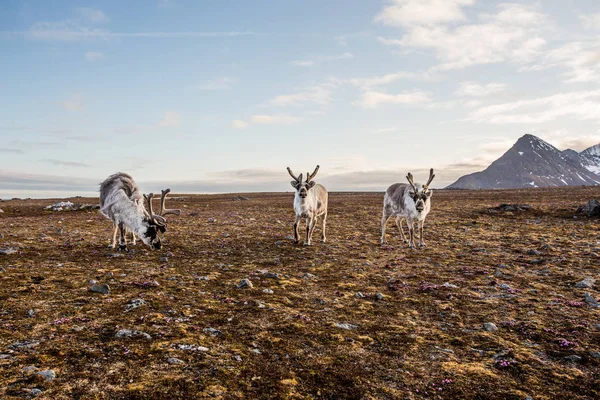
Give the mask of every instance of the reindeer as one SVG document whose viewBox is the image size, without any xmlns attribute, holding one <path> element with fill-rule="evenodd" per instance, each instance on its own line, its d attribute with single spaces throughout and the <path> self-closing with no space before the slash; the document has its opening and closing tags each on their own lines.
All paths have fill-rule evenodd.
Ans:
<svg viewBox="0 0 600 400">
<path fill-rule="evenodd" d="M 170 189 L 162 190 L 159 216 L 153 213 L 152 204 L 153 192 L 147 196 L 142 194 L 132 177 L 124 173 L 118 173 L 110 176 L 100 185 L 100 212 L 114 223 L 114 228 L 110 247 L 115 249 L 117 230 L 120 230 L 119 245 L 119 250 L 126 250 L 126 233 L 132 233 L 132 243 L 135 244 L 135 234 L 145 243 L 153 249 L 161 249 L 161 236 L 166 230 L 166 220 L 163 215 L 172 214 L 180 215 L 181 210 L 169 210 L 165 208 L 166 195 L 170 192 Z"/>
<path fill-rule="evenodd" d="M 294 180 L 290 183 L 296 190 L 294 199 L 295 221 L 293 226 L 294 234 L 294 242 L 299 244 L 298 226 L 302 218 L 306 218 L 306 238 L 304 242 L 305 247 L 311 245 L 311 240 L 318 218 L 323 215 L 322 232 L 321 242 L 326 242 L 326 227 L 328 199 L 328 193 L 325 187 L 312 181 L 320 168 L 318 164 L 312 174 L 307 173 L 307 177 L 305 182 L 302 181 L 303 175 L 295 176 L 289 167 L 286 169 Z"/>
<path fill-rule="evenodd" d="M 415 184 L 412 173 L 409 172 L 406 177 L 410 184 L 399 183 L 395 183 L 388 188 L 384 196 L 383 209 L 383 214 L 381 222 L 381 228 L 382 232 L 381 239 L 382 244 L 386 243 L 385 236 L 387 222 L 392 216 L 396 216 L 396 223 L 400 231 L 401 238 L 405 242 L 407 241 L 403 231 L 402 224 L 403 219 L 406 219 L 409 232 L 409 247 L 414 249 L 414 227 L 415 221 L 418 225 L 419 235 L 419 246 L 425 246 L 426 245 L 423 239 L 423 225 L 426 217 L 430 210 L 431 203 L 430 199 L 432 192 L 429 186 L 434 178 L 434 170 L 430 169 L 429 179 L 425 185 Z"/>
</svg>

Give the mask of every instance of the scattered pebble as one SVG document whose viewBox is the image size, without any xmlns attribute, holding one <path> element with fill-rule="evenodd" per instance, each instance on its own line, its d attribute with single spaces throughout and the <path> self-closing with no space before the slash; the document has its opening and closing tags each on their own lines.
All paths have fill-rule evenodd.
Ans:
<svg viewBox="0 0 600 400">
<path fill-rule="evenodd" d="M 165 263 L 168 262 L 169 258 L 167 257 L 161 257 L 160 259 L 160 263 L 161 262 Z"/>
<path fill-rule="evenodd" d="M 365 298 L 366 296 L 361 292 L 357 292 L 355 295 L 355 297 L 360 298 Z"/>
<path fill-rule="evenodd" d="M 7 247 L 3 248 L 0 248 L 0 254 L 3 255 L 10 255 L 18 252 L 18 249 L 13 247 Z"/>
<path fill-rule="evenodd" d="M 222 334 L 223 333 L 219 330 L 214 328 L 208 327 L 203 329 L 203 332 L 211 334 L 213 336 L 218 336 Z"/>
<path fill-rule="evenodd" d="M 498 327 L 493 323 L 489 322 L 487 322 L 483 324 L 483 329 L 486 331 L 490 332 L 494 332 L 498 331 Z"/>
<path fill-rule="evenodd" d="M 38 368 L 34 366 L 30 365 L 22 368 L 22 371 L 27 374 L 29 374 L 38 371 Z"/>
<path fill-rule="evenodd" d="M 103 284 L 99 285 L 95 284 L 91 286 L 90 290 L 94 292 L 97 292 L 103 294 L 109 294 L 110 292 L 110 288 L 108 284 Z"/>
<path fill-rule="evenodd" d="M 303 275 L 303 279 L 312 280 L 318 278 L 313 274 L 309 273 L 306 273 Z"/>
<path fill-rule="evenodd" d="M 575 355 L 568 355 L 570 356 L 566 356 L 562 358 L 567 361 L 572 362 L 578 363 L 581 362 L 582 358 L 582 357 Z"/>
<path fill-rule="evenodd" d="M 182 360 L 177 358 L 171 357 L 167 359 L 167 362 L 171 364 L 183 364 L 186 363 Z"/>
<path fill-rule="evenodd" d="M 47 381 L 51 381 L 55 379 L 56 375 L 54 371 L 55 370 L 43 370 L 45 371 L 41 371 L 37 372 L 37 375 L 39 375 L 43 377 Z"/>
<path fill-rule="evenodd" d="M 585 300 L 591 307 L 600 308 L 600 303 L 597 302 L 594 297 L 589 294 L 590 293 L 585 293 Z"/>
<path fill-rule="evenodd" d="M 35 315 L 35 311 L 33 309 L 29 309 L 31 310 L 28 310 L 28 316 L 30 317 L 34 317 Z"/>
<path fill-rule="evenodd" d="M 141 338 L 150 340 L 152 337 L 148 333 L 141 331 L 126 329 L 121 329 L 115 334 L 115 338 Z"/>
<path fill-rule="evenodd" d="M 335 323 L 335 325 L 336 327 L 348 330 L 352 330 L 358 328 L 358 327 L 359 326 L 348 323 Z"/>
<path fill-rule="evenodd" d="M 273 290 L 269 289 L 263 289 L 263 291 L 262 292 L 266 294 L 273 294 L 274 292 Z"/>
<path fill-rule="evenodd" d="M 42 394 L 42 390 L 41 390 L 38 388 L 33 388 L 32 390 L 31 388 L 30 394 L 34 396 L 38 396 L 38 395 Z"/>
<path fill-rule="evenodd" d="M 215 223 L 217 220 L 214 218 L 209 218 L 208 221 L 210 223 Z"/>
<path fill-rule="evenodd" d="M 209 348 L 202 346 L 186 344 L 179 344 L 175 345 L 175 349 L 176 348 L 183 351 L 193 351 L 208 352 Z"/>
<path fill-rule="evenodd" d="M 29 349 L 37 346 L 41 343 L 40 342 L 35 340 L 25 340 L 21 341 L 18 341 L 8 346 L 11 349 L 16 349 L 14 350 L 21 349 Z"/>
<path fill-rule="evenodd" d="M 588 289 L 593 287 L 595 283 L 595 279 L 590 277 L 587 277 L 582 280 L 576 283 L 575 286 L 577 288 L 586 288 Z"/>
<path fill-rule="evenodd" d="M 440 286 L 443 286 L 441 287 L 452 288 L 458 288 L 458 286 L 454 284 L 448 283 L 450 282 L 446 282 Z"/>
<path fill-rule="evenodd" d="M 125 312 L 128 312 L 135 309 L 147 304 L 146 303 L 145 300 L 144 300 L 140 298 L 136 298 L 138 299 L 133 299 L 126 305 Z"/>
<path fill-rule="evenodd" d="M 381 293 L 377 293 L 376 296 L 377 300 L 381 300 L 380 301 L 385 299 L 385 295 Z"/>
<path fill-rule="evenodd" d="M 243 279 L 237 284 L 237 288 L 239 289 L 248 288 L 253 288 L 253 284 L 252 283 L 249 279 L 245 278 L 247 279 Z"/>
<path fill-rule="evenodd" d="M 590 351 L 589 354 L 591 357 L 598 359 L 600 359 L 600 352 L 596 352 Z"/>
</svg>

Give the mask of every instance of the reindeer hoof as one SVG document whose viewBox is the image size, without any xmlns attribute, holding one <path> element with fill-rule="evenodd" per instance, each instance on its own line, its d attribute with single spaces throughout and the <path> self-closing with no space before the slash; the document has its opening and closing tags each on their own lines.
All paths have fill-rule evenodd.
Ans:
<svg viewBox="0 0 600 400">
<path fill-rule="evenodd" d="M 120 244 L 119 247 L 119 251 L 127 251 L 127 246 L 124 244 Z"/>
<path fill-rule="evenodd" d="M 294 244 L 298 244 L 299 242 L 299 240 L 294 240 Z"/>
<path fill-rule="evenodd" d="M 423 241 L 423 243 L 419 243 L 419 247 L 426 247 L 426 245 Z"/>
<path fill-rule="evenodd" d="M 326 243 L 326 239 L 323 239 L 319 242 L 323 243 Z"/>
<path fill-rule="evenodd" d="M 306 241 L 302 244 L 305 246 L 309 246 L 312 244 L 310 242 L 306 242 Z"/>
</svg>

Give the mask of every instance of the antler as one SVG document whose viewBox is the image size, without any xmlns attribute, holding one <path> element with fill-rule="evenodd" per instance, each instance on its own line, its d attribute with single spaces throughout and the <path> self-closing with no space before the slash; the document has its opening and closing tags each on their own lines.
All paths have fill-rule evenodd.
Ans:
<svg viewBox="0 0 600 400">
<path fill-rule="evenodd" d="M 435 177 L 433 168 L 430 169 L 430 174 L 429 178 L 427 182 L 424 186 L 424 190 L 427 190 L 434 177 Z"/>
<path fill-rule="evenodd" d="M 153 212 L 152 205 L 152 201 L 154 194 L 150 193 L 147 195 L 144 194 L 144 198 L 146 202 L 147 208 L 148 213 L 152 221 L 159 225 L 163 225 L 166 223 L 166 219 L 163 217 L 159 215 L 155 215 Z"/>
<path fill-rule="evenodd" d="M 291 177 L 298 182 L 301 182 L 302 178 L 302 174 L 300 174 L 300 178 L 294 175 L 292 171 L 288 166 L 287 169 L 287 170 Z"/>
<path fill-rule="evenodd" d="M 310 182 L 314 177 L 317 173 L 320 167 L 321 166 L 317 165 L 313 173 L 312 174 L 308 174 L 307 172 L 307 177 L 306 182 Z"/>
<path fill-rule="evenodd" d="M 409 172 L 406 177 L 409 183 L 412 187 L 415 192 L 419 191 L 418 190 L 415 185 L 412 173 Z"/>
<path fill-rule="evenodd" d="M 169 192 L 170 194 L 170 188 L 165 189 L 167 190 L 161 190 L 162 195 L 161 193 L 160 211 L 159 215 L 162 216 L 170 214 L 176 215 L 180 215 L 181 211 L 180 209 L 167 209 L 165 205 L 166 201 L 166 197 Z"/>
</svg>

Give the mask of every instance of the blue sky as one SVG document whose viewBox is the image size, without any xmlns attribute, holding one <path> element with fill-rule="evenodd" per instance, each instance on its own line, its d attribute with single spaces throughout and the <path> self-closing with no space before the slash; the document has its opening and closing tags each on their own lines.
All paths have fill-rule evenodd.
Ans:
<svg viewBox="0 0 600 400">
<path fill-rule="evenodd" d="M 595 1 L 536 1 L 510 2 L 471 0 L 300 1 L 14 1 L 0 1 L 0 50 L 3 55 L 0 83 L 0 197 L 40 197 L 95 194 L 99 182 L 116 171 L 130 172 L 147 192 L 169 185 L 176 192 L 210 192 L 290 190 L 286 166 L 299 173 L 322 165 L 317 180 L 332 190 L 384 190 L 389 184 L 402 180 L 409 170 L 424 180 L 430 167 L 437 169 L 434 187 L 443 187 L 465 173 L 481 170 L 525 133 L 534 133 L 558 147 L 581 149 L 600 142 L 600 4 Z"/>
</svg>

